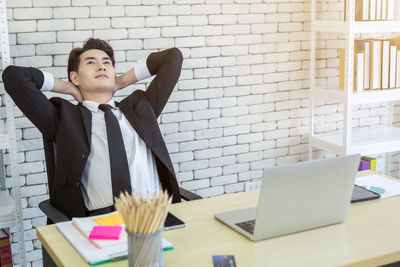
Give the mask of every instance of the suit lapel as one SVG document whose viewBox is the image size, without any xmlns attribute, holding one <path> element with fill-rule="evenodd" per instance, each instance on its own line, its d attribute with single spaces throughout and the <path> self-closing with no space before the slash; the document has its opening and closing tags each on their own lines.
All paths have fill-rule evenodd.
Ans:
<svg viewBox="0 0 400 267">
<path fill-rule="evenodd" d="M 80 103 L 77 105 L 79 106 L 82 117 L 82 119 L 84 124 L 87 140 L 90 148 L 91 141 L 91 137 L 92 121 L 92 116 L 90 111 Z"/>
<path fill-rule="evenodd" d="M 116 106 L 118 106 L 121 110 L 121 111 L 125 116 L 136 132 L 146 144 L 147 145 L 150 147 L 152 146 L 152 142 L 146 138 L 146 135 L 144 135 L 144 132 L 140 125 L 138 118 L 133 110 L 129 109 L 130 108 L 126 109 L 124 105 L 120 105 L 120 103 L 116 101 L 115 102 Z"/>
</svg>

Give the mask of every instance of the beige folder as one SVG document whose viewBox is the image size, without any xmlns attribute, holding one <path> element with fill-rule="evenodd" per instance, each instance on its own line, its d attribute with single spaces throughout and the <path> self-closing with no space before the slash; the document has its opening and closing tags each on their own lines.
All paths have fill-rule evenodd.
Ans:
<svg viewBox="0 0 400 267">
<path fill-rule="evenodd" d="M 382 66 L 382 40 L 371 40 L 371 66 L 370 79 L 370 83 L 371 89 L 381 89 Z"/>
</svg>

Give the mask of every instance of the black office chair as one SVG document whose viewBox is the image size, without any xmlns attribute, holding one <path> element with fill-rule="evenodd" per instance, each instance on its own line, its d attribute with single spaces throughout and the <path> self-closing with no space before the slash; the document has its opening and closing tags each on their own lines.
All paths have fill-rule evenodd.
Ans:
<svg viewBox="0 0 400 267">
<path fill-rule="evenodd" d="M 50 203 L 50 200 L 53 198 L 52 193 L 53 184 L 54 180 L 55 162 L 56 149 L 55 148 L 52 141 L 44 137 L 43 136 L 43 141 L 45 157 L 47 173 L 48 180 L 49 194 L 50 199 L 45 200 L 39 203 L 39 207 L 42 211 L 47 217 L 47 224 L 57 223 L 60 222 L 67 221 L 70 219 L 66 215 L 61 212 Z M 182 188 L 180 188 L 181 196 L 183 200 L 188 201 L 192 200 L 201 199 L 200 196 Z"/>
</svg>

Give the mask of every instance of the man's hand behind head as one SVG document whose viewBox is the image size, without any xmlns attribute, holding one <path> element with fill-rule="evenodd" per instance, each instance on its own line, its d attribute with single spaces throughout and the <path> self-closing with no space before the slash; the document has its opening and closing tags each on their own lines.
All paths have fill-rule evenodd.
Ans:
<svg viewBox="0 0 400 267">
<path fill-rule="evenodd" d="M 52 90 L 50 91 L 59 93 L 72 95 L 75 100 L 79 102 L 81 102 L 83 101 L 83 97 L 79 88 L 75 86 L 72 82 L 66 82 L 60 79 L 56 78 L 54 78 L 54 86 Z"/>
</svg>

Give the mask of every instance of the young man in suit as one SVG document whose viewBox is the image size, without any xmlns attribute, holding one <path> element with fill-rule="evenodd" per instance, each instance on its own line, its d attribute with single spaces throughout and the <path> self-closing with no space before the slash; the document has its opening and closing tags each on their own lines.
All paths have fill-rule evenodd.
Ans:
<svg viewBox="0 0 400 267">
<path fill-rule="evenodd" d="M 164 107 L 180 75 L 183 58 L 179 49 L 172 48 L 150 54 L 147 58 L 138 60 L 135 67 L 120 76 L 116 76 L 113 50 L 109 44 L 103 40 L 90 38 L 86 41 L 82 48 L 76 48 L 71 51 L 68 62 L 68 77 L 70 82 L 66 82 L 54 77 L 49 73 L 28 67 L 8 66 L 3 73 L 4 88 L 20 109 L 41 132 L 45 138 L 49 139 L 55 144 L 56 150 L 55 172 L 50 201 L 52 205 L 69 217 L 89 216 L 113 211 L 113 197 L 118 196 L 121 191 L 135 192 L 145 195 L 161 190 L 167 190 L 173 197 L 173 202 L 180 202 L 180 193 L 172 163 L 158 126 L 157 119 Z M 116 91 L 156 74 L 146 91 L 137 90 L 118 103 L 111 98 Z M 50 91 L 72 95 L 79 103 L 75 105 L 57 96 L 48 100 L 42 91 Z"/>
</svg>

